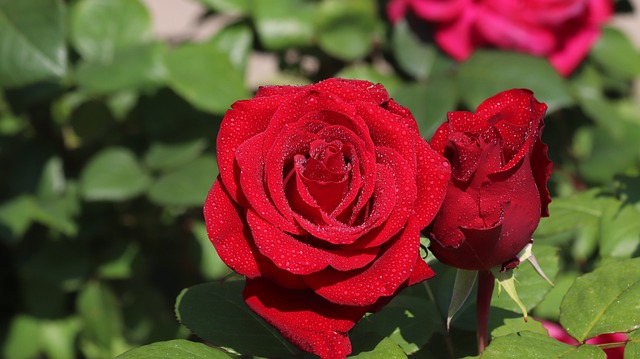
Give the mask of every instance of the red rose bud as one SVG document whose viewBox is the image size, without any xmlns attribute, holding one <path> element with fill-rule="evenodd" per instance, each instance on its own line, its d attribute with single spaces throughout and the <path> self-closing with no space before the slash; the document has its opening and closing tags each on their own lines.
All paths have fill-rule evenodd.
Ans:
<svg viewBox="0 0 640 359">
<path fill-rule="evenodd" d="M 344 358 L 352 349 L 347 333 L 366 312 L 377 309 L 403 288 L 433 276 L 433 272 L 420 256 L 420 231 L 434 218 L 443 200 L 450 175 L 450 165 L 422 139 L 415 120 L 409 111 L 390 99 L 383 86 L 364 81 L 331 79 L 309 86 L 277 86 L 260 88 L 253 99 L 236 102 L 224 116 L 217 141 L 217 155 L 220 174 L 213 186 L 205 203 L 204 212 L 209 237 L 223 261 L 235 271 L 247 277 L 244 298 L 249 307 L 275 327 L 289 340 L 300 348 L 324 358 Z"/>
<path fill-rule="evenodd" d="M 510 267 L 517 260 L 516 255 L 530 242 L 541 216 L 548 216 L 547 206 L 551 202 L 546 183 L 551 173 L 552 165 L 547 156 L 547 146 L 539 139 L 544 126 L 543 117 L 548 106 L 538 102 L 529 90 L 515 89 L 503 92 L 483 102 L 474 113 L 460 111 L 448 113 L 448 122 L 443 123 L 437 130 L 431 141 L 432 148 L 445 156 L 451 163 L 452 175 L 443 204 L 438 214 L 426 231 L 431 240 L 430 249 L 441 262 L 458 268 L 470 270 L 487 270 L 496 266 Z"/>
</svg>

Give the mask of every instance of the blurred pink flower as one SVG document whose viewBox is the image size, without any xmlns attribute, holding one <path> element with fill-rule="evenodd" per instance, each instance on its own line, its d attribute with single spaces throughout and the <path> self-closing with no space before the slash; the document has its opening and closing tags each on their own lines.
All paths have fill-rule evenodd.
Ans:
<svg viewBox="0 0 640 359">
<path fill-rule="evenodd" d="M 557 340 L 574 346 L 578 346 L 579 342 L 568 334 L 561 326 L 553 322 L 541 320 L 543 327 L 548 331 L 549 335 Z M 594 345 L 610 343 L 623 342 L 628 339 L 627 335 L 623 333 L 612 333 L 608 334 L 603 334 L 587 340 L 585 343 Z M 615 348 L 603 349 L 606 354 L 608 359 L 624 359 L 624 347 L 617 347 Z"/>
<path fill-rule="evenodd" d="M 600 35 L 600 26 L 611 17 L 613 5 L 612 0 L 529 0 L 525 1 L 505 0 L 390 0 L 387 6 L 388 15 L 393 23 L 405 16 L 408 10 L 412 11 L 420 18 L 435 24 L 435 42 L 446 52 L 455 59 L 462 61 L 469 57 L 476 48 L 489 46 L 547 57 L 560 74 L 567 76 L 578 66 Z"/>
</svg>

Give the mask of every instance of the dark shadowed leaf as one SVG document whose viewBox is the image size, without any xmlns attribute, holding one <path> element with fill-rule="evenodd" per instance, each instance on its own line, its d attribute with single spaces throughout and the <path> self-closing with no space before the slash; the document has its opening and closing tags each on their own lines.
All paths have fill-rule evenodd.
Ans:
<svg viewBox="0 0 640 359">
<path fill-rule="evenodd" d="M 184 290 L 178 297 L 176 305 L 176 313 L 180 322 L 204 340 L 214 345 L 231 348 L 242 354 L 269 357 L 291 356 L 299 351 L 290 344 L 272 327 L 251 311 L 245 304 L 241 294 L 244 286 L 244 281 L 228 281 L 224 283 L 216 282 L 197 285 Z"/>
</svg>

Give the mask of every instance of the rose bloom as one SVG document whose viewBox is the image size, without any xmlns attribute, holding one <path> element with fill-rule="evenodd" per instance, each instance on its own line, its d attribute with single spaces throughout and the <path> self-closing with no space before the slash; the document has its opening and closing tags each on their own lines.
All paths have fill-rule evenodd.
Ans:
<svg viewBox="0 0 640 359">
<path fill-rule="evenodd" d="M 546 57 L 561 75 L 567 76 L 578 66 L 600 35 L 600 26 L 609 20 L 612 14 L 613 5 L 611 0 L 529 0 L 525 1 L 505 0 L 393 0 L 388 3 L 388 16 L 394 22 L 405 16 L 407 10 L 411 9 L 418 17 L 435 24 L 435 40 L 440 47 L 451 56 L 460 61 L 464 60 L 472 54 L 475 48 L 488 46 Z"/>
<path fill-rule="evenodd" d="M 486 270 L 499 265 L 509 269 L 518 264 L 517 254 L 530 242 L 541 216 L 548 216 L 548 206 L 550 198 L 546 185 L 551 173 L 552 165 L 547 156 L 547 146 L 541 141 L 540 136 L 544 126 L 543 119 L 547 106 L 538 102 L 529 90 L 514 89 L 500 93 L 484 101 L 474 113 L 462 111 L 448 113 L 448 120 L 437 129 L 430 143 L 432 148 L 450 160 L 452 171 L 452 179 L 448 186 L 446 197 L 438 215 L 425 231 L 431 240 L 430 249 L 441 262 L 459 268 L 470 270 Z"/>
<path fill-rule="evenodd" d="M 247 277 L 243 295 L 248 306 L 300 348 L 324 358 L 343 358 L 352 351 L 347 333 L 366 312 L 377 309 L 403 288 L 431 277 L 434 273 L 420 256 L 420 230 L 433 219 L 442 202 L 450 175 L 449 164 L 421 138 L 415 120 L 409 111 L 392 100 L 382 85 L 358 80 L 330 79 L 310 86 L 277 86 L 260 88 L 253 99 L 236 102 L 224 116 L 217 140 L 217 151 L 220 174 L 207 197 L 204 211 L 209 237 L 224 262 L 236 272 Z"/>
<path fill-rule="evenodd" d="M 546 329 L 550 336 L 559 341 L 574 346 L 579 346 L 579 342 L 565 331 L 563 327 L 551 321 L 542 320 L 541 322 L 544 328 Z M 622 343 L 627 341 L 628 337 L 625 333 L 610 333 L 608 334 L 602 334 L 590 339 L 586 340 L 585 343 L 595 345 L 613 343 Z M 603 349 L 608 359 L 624 359 L 624 345 L 619 347 Z"/>
</svg>

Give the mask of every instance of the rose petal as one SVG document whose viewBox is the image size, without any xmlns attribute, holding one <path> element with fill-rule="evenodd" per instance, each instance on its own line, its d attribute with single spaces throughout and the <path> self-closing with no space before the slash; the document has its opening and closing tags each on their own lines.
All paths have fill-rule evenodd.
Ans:
<svg viewBox="0 0 640 359">
<path fill-rule="evenodd" d="M 204 217 L 207 228 L 208 235 L 218 254 L 225 264 L 238 273 L 251 278 L 259 277 L 261 273 L 250 244 L 253 240 L 249 232 L 249 228 L 242 218 L 244 210 L 232 202 L 230 196 L 224 187 L 219 176 L 212 187 L 205 201 L 203 212 Z"/>
<path fill-rule="evenodd" d="M 418 135 L 415 141 L 417 157 L 417 197 L 414 205 L 415 211 L 415 219 L 419 228 L 424 228 L 431 222 L 436 215 L 444 199 L 451 174 L 451 167 L 448 161 L 430 148 L 428 143 Z"/>
<path fill-rule="evenodd" d="M 352 307 L 333 304 L 316 295 L 311 290 L 287 290 L 274 285 L 267 280 L 261 279 L 248 279 L 243 294 L 245 301 L 251 309 L 280 331 L 284 337 L 302 350 L 313 353 L 324 359 L 345 358 L 351 351 L 351 344 L 346 334 L 367 311 L 368 307 Z"/>
<path fill-rule="evenodd" d="M 420 18 L 432 21 L 442 22 L 446 22 L 458 17 L 465 7 L 469 5 L 469 0 L 413 0 L 411 3 L 413 9 Z"/>
<path fill-rule="evenodd" d="M 264 132 L 244 142 L 238 149 L 236 154 L 237 162 L 241 170 L 240 175 L 240 180 L 241 188 L 252 208 L 263 217 L 284 231 L 295 234 L 303 234 L 296 224 L 287 220 L 274 206 L 267 195 L 264 185 L 264 169 L 263 146 Z"/>
<path fill-rule="evenodd" d="M 372 201 L 373 205 L 371 211 L 365 219 L 363 223 L 352 226 L 345 225 L 336 221 L 327 225 L 319 225 L 311 221 L 300 214 L 294 213 L 294 217 L 300 226 L 306 230 L 309 234 L 330 244 L 343 245 L 353 243 L 368 232 L 377 227 L 386 221 L 396 205 L 397 198 L 394 183 L 394 174 L 386 167 L 377 163 L 376 185 Z"/>
<path fill-rule="evenodd" d="M 436 32 L 434 36 L 436 43 L 447 53 L 456 60 L 461 61 L 465 60 L 472 54 L 477 42 L 472 35 L 477 32 L 474 26 L 477 18 L 476 11 L 476 6 L 473 4 L 469 4 L 466 10 L 457 18 L 449 22 L 438 24 Z"/>
<path fill-rule="evenodd" d="M 415 203 L 417 195 L 417 186 L 414 176 L 412 179 L 410 171 L 405 171 L 409 165 L 399 153 L 390 148 L 382 147 L 376 148 L 378 163 L 387 167 L 390 173 L 394 176 L 393 181 L 385 184 L 396 192 L 396 202 L 391 213 L 384 223 L 369 232 L 353 244 L 343 247 L 350 249 L 373 247 L 380 246 L 391 238 L 396 234 L 406 225 L 407 221 L 414 213 Z"/>
<path fill-rule="evenodd" d="M 220 174 L 225 186 L 236 203 L 240 201 L 237 185 L 239 176 L 239 170 L 235 163 L 235 156 L 237 148 L 245 141 L 259 133 L 265 130 L 275 111 L 283 101 L 285 97 L 274 96 L 266 98 L 255 98 L 250 100 L 240 101 L 233 104 L 232 109 L 227 111 L 222 121 L 217 138 L 217 160 Z"/>
<path fill-rule="evenodd" d="M 378 258 L 371 264 L 364 268 L 348 272 L 340 272 L 329 268 L 323 271 L 304 276 L 303 280 L 319 295 L 336 304 L 362 306 L 373 305 L 380 297 L 391 296 L 404 283 L 408 280 L 419 255 L 419 230 L 411 220 L 405 229 L 382 247 Z"/>
<path fill-rule="evenodd" d="M 206 199 L 203 212 L 207 229 L 208 235 L 222 261 L 236 272 L 250 278 L 263 276 L 271 279 L 283 287 L 290 288 L 304 288 L 308 287 L 297 276 L 278 268 L 258 251 L 248 225 L 242 218 L 244 210 L 232 202 L 230 196 L 219 178 L 214 184 Z"/>
<path fill-rule="evenodd" d="M 330 266 L 339 271 L 346 271 L 361 268 L 370 263 L 376 258 L 379 248 L 370 248 L 358 250 L 325 249 L 317 248 L 299 239 L 280 231 L 268 222 L 256 215 L 253 211 L 249 211 L 246 216 L 252 231 L 256 246 L 262 254 L 271 259 L 276 266 L 294 274 L 310 274 L 326 268 Z"/>
</svg>

